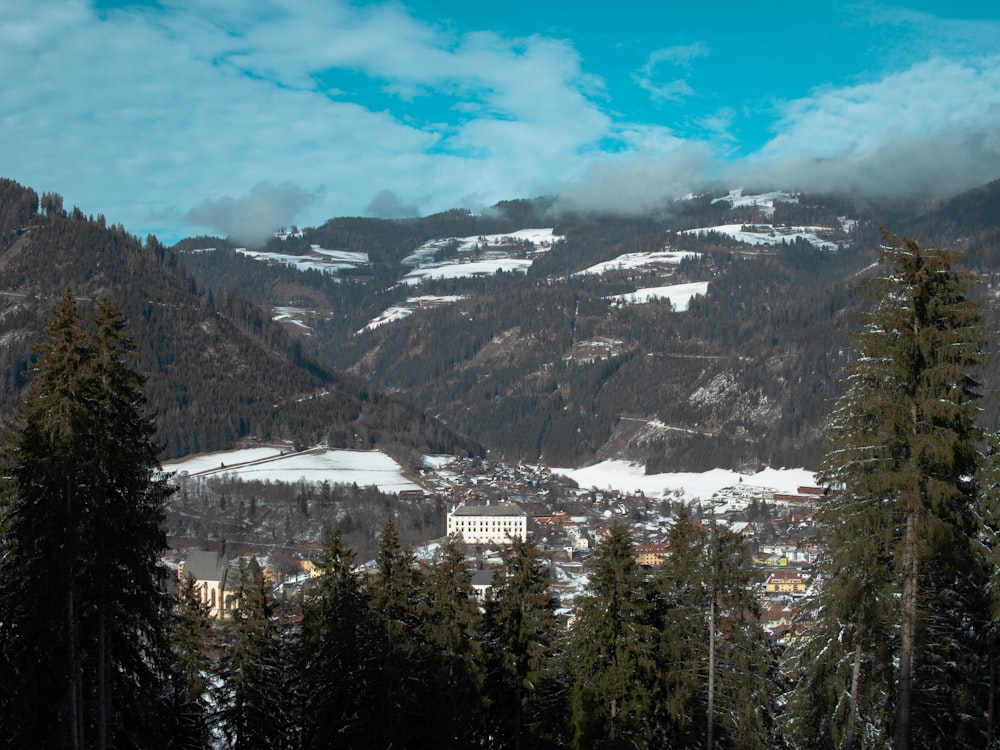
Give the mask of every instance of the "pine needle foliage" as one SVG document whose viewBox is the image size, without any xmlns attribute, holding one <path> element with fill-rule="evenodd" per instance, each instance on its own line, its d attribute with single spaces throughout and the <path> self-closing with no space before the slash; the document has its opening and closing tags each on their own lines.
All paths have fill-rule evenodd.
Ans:
<svg viewBox="0 0 1000 750">
<path fill-rule="evenodd" d="M 827 423 L 828 449 L 821 476 L 832 491 L 818 519 L 828 531 L 827 556 L 822 566 L 823 587 L 817 604 L 818 624 L 810 630 L 800 655 L 797 688 L 791 703 L 789 732 L 798 746 L 822 748 L 982 746 L 982 712 L 971 709 L 976 684 L 967 677 L 980 668 L 984 562 L 976 481 L 982 437 L 976 422 L 979 385 L 974 375 L 983 363 L 987 341 L 980 306 L 968 296 L 975 278 L 953 269 L 960 256 L 954 251 L 930 249 L 886 233 L 879 257 L 884 273 L 863 280 L 857 290 L 872 303 L 850 335 L 858 354 Z"/>
<path fill-rule="evenodd" d="M 0 506 L 0 631 L 2 684 L 19 688 L 0 692 L 1 739 L 12 747 L 104 748 L 157 747 L 165 743 L 169 659 L 165 628 L 167 601 L 159 557 L 166 546 L 161 524 L 163 503 L 173 490 L 159 468 L 154 418 L 145 410 L 144 378 L 131 367 L 137 351 L 123 318 L 107 298 L 96 301 L 88 329 L 80 315 L 71 289 L 59 296 L 37 353 L 27 394 L 3 439 L 3 500 Z"/>
<path fill-rule="evenodd" d="M 652 736 L 647 719 L 653 712 L 653 686 L 655 682 L 657 633 L 652 621 L 651 598 L 645 575 L 632 553 L 631 539 L 626 526 L 615 525 L 597 548 L 590 574 L 589 595 L 583 599 L 575 626 L 571 650 L 574 679 L 572 697 L 573 744 L 576 748 L 630 748 L 647 746 Z"/>
</svg>

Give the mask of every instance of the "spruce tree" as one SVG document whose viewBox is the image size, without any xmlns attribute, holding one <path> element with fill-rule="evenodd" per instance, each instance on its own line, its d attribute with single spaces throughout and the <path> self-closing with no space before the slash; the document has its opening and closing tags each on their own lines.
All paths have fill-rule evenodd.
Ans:
<svg viewBox="0 0 1000 750">
<path fill-rule="evenodd" d="M 487 671 L 485 692 L 489 705 L 486 730 L 491 748 L 543 748 L 563 745 L 562 720 L 566 710 L 564 674 L 560 667 L 562 651 L 558 636 L 554 602 L 549 592 L 533 541 L 515 538 L 501 553 L 505 568 L 495 581 L 493 595 L 485 606 L 483 646 Z"/>
<path fill-rule="evenodd" d="M 170 622 L 170 641 L 172 656 L 172 673 L 173 683 L 172 700 L 174 723 L 169 746 L 171 750 L 194 750 L 210 746 L 212 722 L 212 709 L 216 696 L 210 677 L 212 669 L 209 656 L 213 638 L 210 606 L 202 601 L 195 579 L 188 574 L 179 582 L 176 607 Z"/>
<path fill-rule="evenodd" d="M 681 748 L 712 747 L 765 749 L 775 746 L 775 704 L 778 693 L 777 666 L 760 621 L 744 539 L 714 522 L 702 527 L 693 521 L 682 506 L 668 535 L 669 556 L 653 575 L 656 607 L 655 621 L 659 637 L 657 656 L 659 678 L 655 684 L 656 740 L 661 746 Z"/>
<path fill-rule="evenodd" d="M 467 748 L 475 745 L 481 737 L 481 719 L 485 708 L 482 701 L 484 672 L 481 645 L 481 617 L 471 584 L 471 574 L 454 540 L 449 540 L 441 547 L 428 578 L 424 612 L 421 619 L 431 658 L 428 691 L 437 707 L 427 715 L 431 745 L 436 748 Z"/>
<path fill-rule="evenodd" d="M 656 730 L 659 740 L 667 747 L 697 747 L 706 733 L 709 635 L 708 608 L 711 584 L 706 575 L 706 557 L 709 544 L 707 534 L 689 515 L 686 508 L 682 505 L 668 534 L 669 555 L 652 577 L 658 634 L 657 654 L 660 676 L 656 684 Z"/>
<path fill-rule="evenodd" d="M 372 699 L 366 702 L 362 722 L 372 747 L 426 747 L 427 724 L 425 714 L 432 702 L 428 690 L 428 675 L 430 660 L 421 618 L 424 581 L 421 573 L 415 568 L 412 550 L 401 543 L 391 516 L 384 526 L 376 559 L 376 573 L 372 582 L 369 612 L 372 624 L 372 645 L 368 653 L 370 661 L 367 667 L 370 680 Z"/>
<path fill-rule="evenodd" d="M 303 716 L 303 748 L 352 748 L 361 746 L 363 738 L 359 720 L 365 704 L 371 697 L 368 677 L 365 672 L 368 628 L 367 597 L 354 567 L 354 553 L 344 544 L 338 528 L 330 535 L 316 564 L 318 576 L 303 605 L 301 656 L 304 703 Z"/>
<path fill-rule="evenodd" d="M 622 748 L 647 746 L 652 736 L 648 722 L 653 710 L 653 687 L 656 677 L 656 631 L 651 622 L 651 603 L 645 575 L 632 552 L 631 540 L 626 526 L 615 525 L 597 548 L 590 571 L 588 595 L 582 600 L 570 647 L 573 669 L 572 711 L 573 745 L 577 748 Z"/>
<path fill-rule="evenodd" d="M 791 714 L 792 735 L 804 747 L 859 747 L 891 743 L 899 750 L 917 746 L 975 746 L 981 744 L 982 711 L 970 710 L 969 673 L 977 668 L 983 562 L 975 481 L 981 437 L 976 420 L 978 393 L 974 373 L 982 362 L 985 338 L 979 306 L 967 297 L 975 279 L 952 268 L 959 258 L 956 252 L 923 248 L 916 241 L 886 235 L 879 259 L 888 272 L 864 281 L 859 289 L 873 304 L 852 336 L 858 355 L 827 423 L 829 447 L 821 475 L 833 492 L 819 517 L 829 531 L 818 610 L 819 623 L 805 642 Z"/>
<path fill-rule="evenodd" d="M 712 727 L 707 733 L 715 745 L 736 750 L 768 750 L 776 745 L 777 728 L 778 666 L 760 619 L 760 612 L 751 574 L 748 549 L 742 537 L 726 528 L 710 524 L 705 576 L 709 595 L 707 623 L 712 631 L 708 643 L 711 692 L 709 696 L 711 709 L 705 725 Z"/>
<path fill-rule="evenodd" d="M 219 720 L 233 750 L 266 750 L 289 747 L 288 699 L 281 634 L 274 610 L 272 596 L 259 564 L 254 557 L 239 566 L 239 587 L 237 591 L 237 602 L 232 621 L 227 624 L 227 633 L 220 663 L 220 676 L 224 689 Z"/>
<path fill-rule="evenodd" d="M 0 704 L 6 741 L 15 747 L 156 747 L 166 743 L 163 734 L 168 658 L 165 636 L 166 600 L 159 557 L 166 545 L 160 525 L 163 503 L 172 490 L 159 471 L 154 419 L 146 412 L 142 377 L 131 368 L 136 347 L 125 331 L 125 322 L 107 299 L 98 301 L 93 318 L 96 331 L 88 331 L 79 315 L 71 289 L 59 298 L 48 324 L 25 400 L 9 427 L 3 442 L 4 486 L 0 546 L 0 639 L 3 643 L 3 684 L 24 686 L 4 692 Z"/>
</svg>

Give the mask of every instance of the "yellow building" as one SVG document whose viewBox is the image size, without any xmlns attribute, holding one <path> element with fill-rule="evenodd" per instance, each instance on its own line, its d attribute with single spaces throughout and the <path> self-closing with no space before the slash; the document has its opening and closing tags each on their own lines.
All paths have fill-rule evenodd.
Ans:
<svg viewBox="0 0 1000 750">
<path fill-rule="evenodd" d="M 805 593 L 807 586 L 801 572 L 794 569 L 775 571 L 768 578 L 765 583 L 765 592 L 777 594 L 784 593 L 789 593 L 798 594 Z"/>
</svg>

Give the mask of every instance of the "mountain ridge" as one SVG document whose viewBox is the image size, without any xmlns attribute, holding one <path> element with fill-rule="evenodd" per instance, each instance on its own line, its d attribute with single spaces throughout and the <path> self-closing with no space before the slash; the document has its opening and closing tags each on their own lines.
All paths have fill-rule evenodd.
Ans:
<svg viewBox="0 0 1000 750">
<path fill-rule="evenodd" d="M 156 412 L 165 458 L 225 448 L 246 440 L 281 440 L 300 447 L 328 439 L 364 446 L 380 442 L 400 452 L 449 449 L 458 452 L 480 450 L 473 442 L 464 440 L 403 402 L 376 393 L 342 375 L 335 374 L 304 355 L 298 342 L 287 334 L 256 306 L 230 290 L 210 290 L 178 262 L 177 255 L 150 236 L 144 244 L 120 227 L 106 227 L 101 217 L 94 219 L 63 210 L 57 196 L 42 197 L 10 180 L 0 181 L 0 236 L 7 238 L 0 255 L 0 356 L 6 383 L 0 405 L 8 415 L 25 383 L 22 373 L 30 367 L 32 343 L 38 341 L 53 298 L 63 290 L 71 287 L 84 308 L 94 297 L 109 295 L 128 320 L 139 351 L 138 368 L 147 375 L 146 391 L 151 408 Z"/>
<path fill-rule="evenodd" d="M 459 209 L 423 219 L 387 220 L 344 218 L 277 236 L 251 253 L 222 238 L 190 238 L 168 249 L 151 237 L 143 244 L 119 227 L 63 210 L 55 195 L 42 196 L 6 180 L 0 195 L 0 226 L 7 241 L 0 253 L 1 330 L 10 393 L 24 384 L 9 374 L 31 358 L 24 343 L 38 327 L 39 305 L 16 305 L 13 296 L 73 284 L 82 295 L 111 291 L 136 326 L 153 405 L 159 410 L 170 457 L 228 446 L 254 438 L 346 447 L 395 446 L 400 453 L 490 451 L 497 458 L 577 466 L 612 457 L 642 463 L 650 471 L 816 465 L 822 453 L 820 430 L 823 416 L 851 354 L 842 330 L 851 324 L 851 283 L 874 261 L 883 216 L 894 232 L 967 250 L 965 262 L 991 289 L 1000 258 L 1000 180 L 940 202 L 855 200 L 850 196 L 728 191 L 675 202 L 653 217 L 553 214 L 548 200 L 506 201 L 481 217 Z M 349 270 L 299 270 L 288 264 L 317 251 L 330 258 L 352 253 Z M 414 278 L 412 271 L 428 263 L 451 263 L 456 270 Z M 553 241 L 543 248 L 523 229 L 545 227 Z M 464 273 L 487 259 L 501 272 Z M 987 426 L 997 422 L 996 406 L 984 409 Z M 381 325 L 370 325 L 391 310 L 403 310 Z"/>
</svg>

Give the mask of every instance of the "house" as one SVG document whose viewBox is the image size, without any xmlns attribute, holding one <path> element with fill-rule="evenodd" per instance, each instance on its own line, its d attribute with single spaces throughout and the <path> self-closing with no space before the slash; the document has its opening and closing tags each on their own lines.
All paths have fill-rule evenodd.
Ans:
<svg viewBox="0 0 1000 750">
<path fill-rule="evenodd" d="M 649 567 L 659 566 L 666 560 L 668 553 L 668 544 L 664 542 L 659 543 L 650 543 L 633 545 L 632 552 L 638 564 L 642 566 Z"/>
<path fill-rule="evenodd" d="M 806 592 L 807 584 L 801 572 L 795 568 L 786 570 L 776 571 L 769 576 L 765 582 L 765 592 L 769 594 L 803 594 Z"/>
<path fill-rule="evenodd" d="M 774 552 L 761 551 L 753 554 L 753 561 L 755 565 L 771 567 L 786 567 L 788 564 L 788 557 L 780 553 Z"/>
<path fill-rule="evenodd" d="M 486 600 L 492 590 L 496 570 L 478 570 L 473 573 L 471 580 L 471 585 L 475 598 L 481 602 Z"/>
<path fill-rule="evenodd" d="M 186 561 L 178 567 L 178 577 L 182 579 L 187 576 L 192 577 L 196 582 L 201 602 L 209 606 L 210 617 L 220 620 L 237 607 L 235 592 L 231 574 L 232 570 L 224 550 L 216 551 L 199 551 L 190 552 Z M 226 588 L 229 583 L 231 588 Z"/>
<path fill-rule="evenodd" d="M 461 542 L 469 544 L 506 544 L 515 538 L 525 542 L 527 538 L 527 513 L 514 503 L 502 503 L 494 505 L 477 506 L 461 504 L 447 514 L 446 532 L 448 536 L 456 535 Z"/>
<path fill-rule="evenodd" d="M 778 636 L 782 636 L 789 630 L 793 623 L 794 617 L 794 612 L 789 605 L 780 603 L 768 603 L 764 602 L 761 607 L 761 619 L 763 626 L 772 631 Z"/>
</svg>

